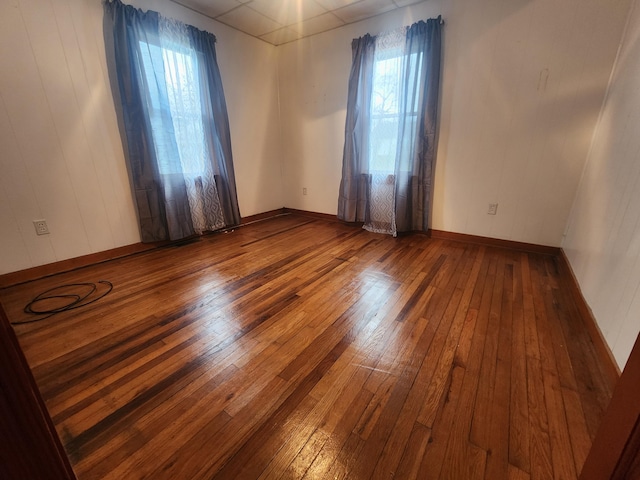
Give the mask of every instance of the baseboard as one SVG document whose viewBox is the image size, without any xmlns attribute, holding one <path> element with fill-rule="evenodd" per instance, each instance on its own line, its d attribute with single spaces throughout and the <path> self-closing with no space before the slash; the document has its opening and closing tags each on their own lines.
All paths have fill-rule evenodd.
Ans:
<svg viewBox="0 0 640 480">
<path fill-rule="evenodd" d="M 253 215 L 246 217 L 242 217 L 240 226 L 246 225 L 258 221 L 265 220 L 271 218 L 288 213 L 286 208 L 283 207 L 278 209 Z"/>
<path fill-rule="evenodd" d="M 488 246 L 511 249 L 525 252 L 536 253 L 554 256 L 560 255 L 561 250 L 559 247 L 555 247 L 526 243 L 480 236 L 436 230 L 429 230 L 432 238 L 442 239 L 474 244 Z"/>
<path fill-rule="evenodd" d="M 108 250 L 38 266 L 27 269 L 0 275 L 0 288 L 4 288 L 41 278 L 65 272 L 110 260 L 126 256 L 151 250 L 166 244 L 168 242 L 159 242 L 157 243 L 137 243 Z"/>
<path fill-rule="evenodd" d="M 620 377 L 621 373 L 620 369 L 611 350 L 608 345 L 603 334 L 599 327 L 591 309 L 588 305 L 579 286 L 579 284 L 564 250 L 562 248 L 558 258 L 564 282 L 569 288 L 579 314 L 588 332 L 593 343 L 600 361 L 599 363 L 604 367 L 607 379 L 612 390 Z"/>
<path fill-rule="evenodd" d="M 338 219 L 336 215 L 327 214 L 295 209 L 285 207 L 283 210 L 285 213 L 294 214 L 307 217 L 312 218 L 333 222 L 347 223 L 349 222 L 344 222 Z"/>
<path fill-rule="evenodd" d="M 95 264 L 124 257 L 132 254 L 141 253 L 172 244 L 176 242 L 164 241 L 163 242 L 143 243 L 138 243 L 86 255 L 34 267 L 27 269 L 0 275 L 0 288 L 5 288 L 45 277 L 73 270 Z M 241 222 L 241 226 L 258 221 L 274 217 L 283 214 L 285 209 L 283 208 L 242 218 Z"/>
<path fill-rule="evenodd" d="M 560 255 L 561 249 L 557 247 L 546 246 L 493 238 L 436 230 L 429 230 L 428 235 L 434 238 L 497 247 L 527 252 L 537 253 L 555 256 Z M 289 208 L 282 208 L 284 213 L 294 214 L 302 216 L 335 222 L 345 223 L 351 225 L 361 226 L 363 222 L 345 222 L 341 220 L 335 215 L 307 211 Z M 425 234 L 425 232 L 412 232 L 410 233 Z"/>
</svg>

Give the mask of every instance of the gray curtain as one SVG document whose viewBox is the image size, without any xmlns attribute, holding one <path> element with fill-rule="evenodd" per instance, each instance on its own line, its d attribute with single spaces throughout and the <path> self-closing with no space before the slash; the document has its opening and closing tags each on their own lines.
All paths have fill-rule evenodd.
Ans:
<svg viewBox="0 0 640 480">
<path fill-rule="evenodd" d="M 205 125 L 207 141 L 212 159 L 218 160 L 213 162 L 213 168 L 217 190 L 224 217 L 224 221 L 227 226 L 237 225 L 241 222 L 237 197 L 235 176 L 232 159 L 232 153 L 228 114 L 223 91 L 222 81 L 218 67 L 215 46 L 215 36 L 189 25 L 188 30 L 190 34 L 191 43 L 205 58 L 211 60 L 203 64 L 204 69 L 203 74 L 208 81 L 208 86 L 204 88 L 205 83 L 201 81 L 203 97 L 204 116 L 207 120 Z"/>
<path fill-rule="evenodd" d="M 439 90 L 440 78 L 442 22 L 439 18 L 421 21 L 407 28 L 404 43 L 398 100 L 397 137 L 395 155 L 395 167 L 388 177 L 393 184 L 394 229 L 388 233 L 428 230 L 437 137 Z M 372 209 L 370 158 L 370 142 L 372 87 L 375 64 L 376 39 L 367 35 L 353 41 L 353 62 L 349 84 L 342 177 L 339 194 L 338 217 L 344 221 L 369 223 Z"/>
<path fill-rule="evenodd" d="M 349 81 L 342 174 L 338 203 L 338 218 L 348 222 L 364 222 L 368 203 L 370 178 L 368 174 L 369 124 L 367 120 L 370 115 L 370 102 L 372 90 L 374 56 L 375 50 L 375 37 L 368 35 L 352 40 L 352 64 Z"/>
<path fill-rule="evenodd" d="M 162 17 L 156 12 L 137 9 L 118 0 L 104 1 L 104 36 L 111 83 L 140 226 L 142 242 L 179 239 L 195 234 L 187 191 L 187 185 L 180 160 L 163 67 L 160 28 Z M 215 184 L 224 216 L 224 225 L 236 225 L 240 223 L 226 105 L 215 53 L 215 35 L 181 24 L 186 36 L 185 40 L 197 51 L 199 83 L 201 87 L 203 105 L 204 135 L 208 147 L 207 168 L 215 173 Z"/>
</svg>

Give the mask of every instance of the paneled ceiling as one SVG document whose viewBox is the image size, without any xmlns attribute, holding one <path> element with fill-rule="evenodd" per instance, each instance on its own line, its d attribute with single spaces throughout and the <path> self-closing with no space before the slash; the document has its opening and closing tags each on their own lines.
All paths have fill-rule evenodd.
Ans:
<svg viewBox="0 0 640 480">
<path fill-rule="evenodd" d="M 425 0 L 171 0 L 177 3 L 201 13 L 222 23 L 272 44 L 278 45 L 329 30 L 402 7 L 420 2 Z"/>
</svg>

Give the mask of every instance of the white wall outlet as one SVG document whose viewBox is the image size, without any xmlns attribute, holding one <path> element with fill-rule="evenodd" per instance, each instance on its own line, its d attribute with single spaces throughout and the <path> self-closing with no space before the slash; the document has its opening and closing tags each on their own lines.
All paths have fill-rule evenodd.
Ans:
<svg viewBox="0 0 640 480">
<path fill-rule="evenodd" d="M 490 203 L 488 207 L 488 212 L 486 212 L 490 215 L 496 215 L 497 213 L 498 203 Z"/>
<path fill-rule="evenodd" d="M 45 235 L 50 233 L 47 225 L 46 220 L 42 219 L 43 220 L 34 220 L 33 222 L 36 232 L 37 235 Z"/>
<path fill-rule="evenodd" d="M 307 195 L 307 188 L 305 187 L 303 187 L 303 195 Z"/>
</svg>

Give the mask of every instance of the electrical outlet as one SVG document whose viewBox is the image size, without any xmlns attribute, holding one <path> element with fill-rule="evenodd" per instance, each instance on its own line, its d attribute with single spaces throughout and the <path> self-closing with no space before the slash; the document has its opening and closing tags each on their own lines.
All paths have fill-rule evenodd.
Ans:
<svg viewBox="0 0 640 480">
<path fill-rule="evenodd" d="M 303 187 L 303 195 L 307 195 L 307 188 L 305 187 Z"/>
<path fill-rule="evenodd" d="M 50 233 L 45 219 L 42 220 L 34 220 L 33 222 L 36 232 L 37 235 L 45 235 Z"/>
<path fill-rule="evenodd" d="M 490 215 L 496 215 L 497 213 L 498 203 L 490 203 L 488 207 L 488 212 L 486 212 Z"/>
</svg>

